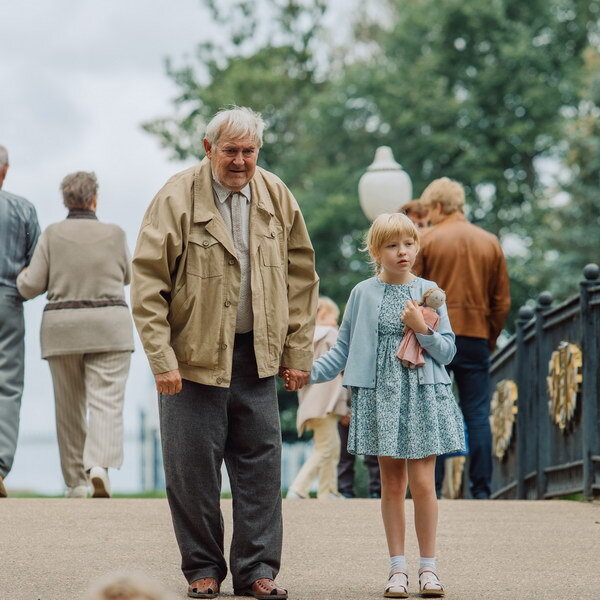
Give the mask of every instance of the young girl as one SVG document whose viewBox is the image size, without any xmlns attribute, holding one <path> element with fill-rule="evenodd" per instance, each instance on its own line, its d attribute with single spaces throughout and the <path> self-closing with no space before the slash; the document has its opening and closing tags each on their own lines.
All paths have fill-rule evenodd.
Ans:
<svg viewBox="0 0 600 600">
<path fill-rule="evenodd" d="M 391 562 L 390 574 L 384 593 L 385 597 L 408 598 L 408 578 L 405 554 L 405 496 L 408 483 L 414 503 L 415 525 L 420 550 L 419 589 L 423 597 L 439 597 L 445 594 L 436 570 L 435 545 L 438 513 L 434 477 L 436 455 L 464 450 L 464 437 L 461 413 L 451 391 L 450 379 L 444 367 L 453 359 L 456 349 L 445 305 L 438 309 L 440 319 L 437 332 L 428 328 L 416 301 L 435 283 L 417 277 L 411 272 L 419 247 L 419 233 L 406 214 L 383 214 L 373 222 L 366 239 L 367 249 L 375 266 L 376 276 L 360 283 L 352 290 L 335 346 L 313 364 L 310 382 L 316 383 L 333 379 L 344 369 L 343 384 L 352 388 L 352 411 L 348 447 L 350 453 L 379 456 L 382 491 L 381 508 Z M 416 369 L 404 368 L 396 355 L 403 333 L 403 324 L 412 329 L 424 350 L 426 364 Z"/>
<path fill-rule="evenodd" d="M 319 483 L 317 499 L 339 498 L 337 483 L 337 467 L 340 457 L 340 438 L 338 430 L 338 420 L 347 413 L 346 391 L 342 386 L 342 378 L 339 376 L 330 381 L 315 385 L 309 385 L 298 391 L 299 405 L 297 416 L 297 425 L 299 436 L 306 430 L 314 430 L 314 444 L 313 451 L 296 476 L 289 489 L 286 498 L 291 499 L 304 499 L 309 497 L 309 490 L 314 479 L 318 476 Z M 338 335 L 339 308 L 331 299 L 323 296 L 318 299 L 314 340 L 314 359 L 318 358 L 334 346 Z"/>
</svg>

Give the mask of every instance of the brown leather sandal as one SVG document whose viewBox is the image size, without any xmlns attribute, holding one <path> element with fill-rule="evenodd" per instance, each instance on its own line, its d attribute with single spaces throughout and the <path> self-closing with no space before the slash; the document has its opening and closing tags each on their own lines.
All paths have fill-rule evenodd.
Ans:
<svg viewBox="0 0 600 600">
<path fill-rule="evenodd" d="M 273 579 L 265 578 L 261 578 L 252 583 L 251 587 L 241 592 L 234 592 L 238 595 L 251 596 L 259 600 L 286 600 L 288 597 L 288 591 L 278 586 Z"/>
<path fill-rule="evenodd" d="M 220 585 L 216 578 L 206 577 L 194 581 L 189 584 L 187 595 L 192 598 L 212 599 L 218 597 L 220 590 Z"/>
</svg>

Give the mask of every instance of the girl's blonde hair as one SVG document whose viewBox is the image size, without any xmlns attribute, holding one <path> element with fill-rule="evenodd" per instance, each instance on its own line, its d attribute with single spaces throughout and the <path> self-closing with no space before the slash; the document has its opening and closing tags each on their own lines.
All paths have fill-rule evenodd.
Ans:
<svg viewBox="0 0 600 600">
<path fill-rule="evenodd" d="M 376 273 L 378 275 L 381 271 L 381 263 L 377 260 L 376 256 L 380 254 L 381 247 L 391 239 L 410 237 L 415 241 L 418 250 L 420 246 L 419 233 L 417 228 L 408 216 L 402 213 L 395 213 L 389 214 L 385 213 L 378 216 L 373 222 L 366 235 L 364 248 L 369 254 Z"/>
<path fill-rule="evenodd" d="M 331 317 L 331 320 L 337 324 L 339 317 L 340 310 L 337 304 L 333 300 L 328 297 L 320 296 L 318 300 L 317 309 L 317 318 L 320 313 L 324 312 Z M 334 324 L 333 322 L 330 324 Z"/>
</svg>

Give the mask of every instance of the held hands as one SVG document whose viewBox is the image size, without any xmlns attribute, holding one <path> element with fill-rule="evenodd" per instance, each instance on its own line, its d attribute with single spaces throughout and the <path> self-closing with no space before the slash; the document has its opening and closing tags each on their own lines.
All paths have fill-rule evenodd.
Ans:
<svg viewBox="0 0 600 600">
<path fill-rule="evenodd" d="M 296 391 L 304 387 L 309 382 L 310 376 L 310 372 L 286 367 L 280 367 L 279 375 L 283 380 L 287 391 Z"/>
<path fill-rule="evenodd" d="M 416 333 L 424 334 L 428 334 L 429 330 L 426 324 L 420 307 L 415 300 L 408 300 L 400 316 L 402 322 Z"/>
<path fill-rule="evenodd" d="M 182 381 L 180 373 L 178 369 L 154 375 L 156 384 L 156 388 L 158 392 L 163 394 L 172 395 L 180 392 L 182 388 Z"/>
</svg>

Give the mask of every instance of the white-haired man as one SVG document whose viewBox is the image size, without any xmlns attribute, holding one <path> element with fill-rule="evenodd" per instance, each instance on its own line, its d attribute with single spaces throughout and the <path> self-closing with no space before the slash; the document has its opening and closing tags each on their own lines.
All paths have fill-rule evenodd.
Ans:
<svg viewBox="0 0 600 600">
<path fill-rule="evenodd" d="M 20 271 L 30 263 L 40 232 L 36 211 L 33 205 L 25 199 L 6 192 L 2 188 L 9 166 L 8 154 L 5 146 L 0 146 L 0 497 L 6 497 L 7 493 L 3 481 L 11 470 L 15 453 L 18 435 L 20 409 L 24 377 L 24 320 L 22 303 L 23 299 L 17 291 L 16 280 Z"/>
<path fill-rule="evenodd" d="M 287 591 L 274 583 L 280 564 L 282 536 L 280 480 L 281 435 L 274 375 L 286 369 L 298 383 L 307 383 L 312 362 L 312 343 L 318 288 L 313 249 L 298 204 L 278 177 L 256 166 L 264 125 L 260 115 L 247 108 L 236 107 L 217 113 L 207 127 L 204 145 L 206 156 L 200 164 L 172 177 L 158 193 L 144 216 L 133 261 L 132 298 L 133 314 L 157 384 L 167 493 L 190 598 L 215 598 L 228 571 L 223 552 L 223 522 L 220 510 L 221 466 L 225 459 L 232 490 L 234 528 L 229 561 L 235 592 L 260 598 L 287 598 Z"/>
</svg>

